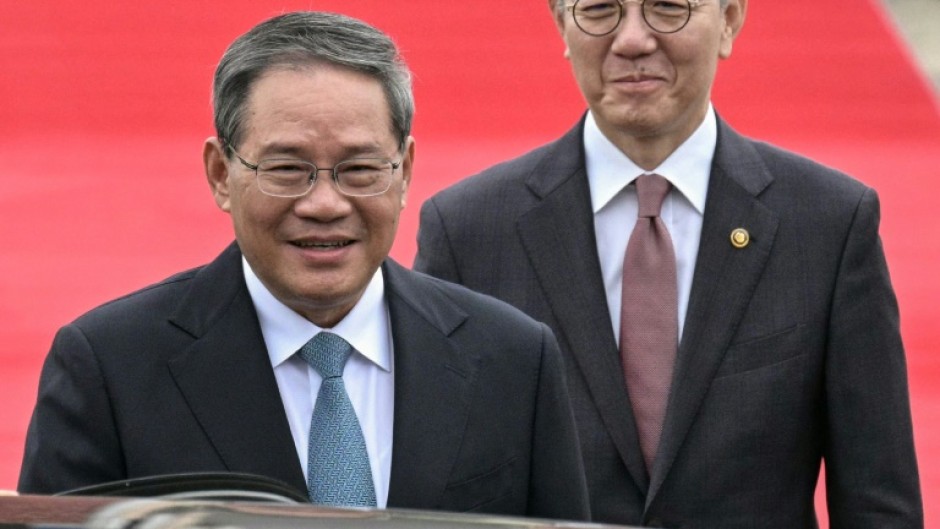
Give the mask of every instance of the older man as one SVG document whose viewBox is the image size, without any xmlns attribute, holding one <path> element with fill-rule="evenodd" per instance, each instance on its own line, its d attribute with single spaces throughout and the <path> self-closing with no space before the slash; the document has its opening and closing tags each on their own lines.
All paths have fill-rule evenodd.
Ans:
<svg viewBox="0 0 940 529">
<path fill-rule="evenodd" d="M 876 192 L 849 177 L 788 152 L 741 137 L 715 114 L 709 98 L 719 61 L 728 58 L 745 19 L 747 0 L 551 0 L 550 6 L 589 112 L 566 136 L 517 159 L 496 166 L 433 197 L 422 208 L 416 268 L 506 300 L 553 327 L 567 361 L 570 386 L 595 520 L 669 527 L 774 528 L 815 528 L 814 489 L 824 460 L 830 526 L 858 528 L 922 527 L 923 523 L 898 312 L 878 235 L 879 207 Z"/>
<path fill-rule="evenodd" d="M 409 132 L 413 110 L 410 77 L 392 42 L 375 28 L 343 16 L 309 12 L 287 14 L 262 23 L 235 41 L 224 54 L 215 75 L 214 100 L 217 136 L 206 141 L 203 152 L 206 174 L 218 207 L 232 216 L 236 241 L 209 265 L 188 271 L 97 308 L 60 330 L 44 367 L 19 484 L 20 492 L 53 492 L 126 478 L 195 471 L 238 471 L 278 478 L 304 492 L 317 504 L 438 509 L 574 519 L 587 518 L 586 487 L 558 346 L 549 329 L 503 303 L 404 269 L 387 258 L 412 176 L 415 143 Z"/>
</svg>

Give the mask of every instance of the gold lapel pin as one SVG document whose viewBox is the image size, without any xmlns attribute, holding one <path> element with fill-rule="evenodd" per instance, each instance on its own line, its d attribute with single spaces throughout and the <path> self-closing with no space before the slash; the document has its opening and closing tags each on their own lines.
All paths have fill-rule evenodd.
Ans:
<svg viewBox="0 0 940 529">
<path fill-rule="evenodd" d="M 735 248 L 740 249 L 745 248 L 749 244 L 750 240 L 750 236 L 747 230 L 742 228 L 737 228 L 732 231 L 730 237 L 731 243 Z"/>
</svg>

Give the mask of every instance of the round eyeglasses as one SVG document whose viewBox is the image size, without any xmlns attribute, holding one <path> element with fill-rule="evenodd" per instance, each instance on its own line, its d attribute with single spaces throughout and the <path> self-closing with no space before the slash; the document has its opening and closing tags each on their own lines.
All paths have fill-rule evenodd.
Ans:
<svg viewBox="0 0 940 529">
<path fill-rule="evenodd" d="M 582 32 L 594 36 L 605 36 L 615 31 L 619 25 L 625 14 L 625 4 L 630 3 L 640 4 L 643 18 L 647 25 L 653 30 L 659 33 L 675 33 L 684 28 L 690 19 L 693 8 L 701 6 L 702 0 L 578 0 L 571 4 L 565 6 L 571 12 L 575 23 Z"/>
<path fill-rule="evenodd" d="M 347 196 L 362 197 L 381 195 L 390 189 L 393 179 L 394 172 L 401 164 L 401 160 L 395 162 L 381 158 L 356 158 L 343 161 L 330 168 L 319 168 L 311 162 L 292 158 L 273 158 L 260 160 L 256 165 L 248 162 L 233 149 L 228 148 L 244 166 L 254 171 L 259 188 L 264 194 L 275 197 L 294 198 L 306 195 L 313 187 L 320 171 L 330 171 L 335 185 L 339 192 Z"/>
</svg>

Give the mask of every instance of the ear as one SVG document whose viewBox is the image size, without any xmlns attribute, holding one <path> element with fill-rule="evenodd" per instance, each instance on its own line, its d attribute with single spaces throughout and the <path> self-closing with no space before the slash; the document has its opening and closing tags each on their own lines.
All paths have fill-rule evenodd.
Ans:
<svg viewBox="0 0 940 529">
<path fill-rule="evenodd" d="M 548 0 L 548 10 L 552 12 L 552 16 L 555 20 L 555 25 L 563 21 L 565 13 L 564 4 L 561 0 Z"/>
<path fill-rule="evenodd" d="M 745 19 L 747 7 L 747 0 L 728 0 L 727 4 L 723 9 L 722 13 L 724 25 L 719 52 L 720 59 L 726 59 L 730 57 L 732 52 L 733 43 L 739 34 L 743 26 Z"/>
<path fill-rule="evenodd" d="M 564 4 L 559 2 L 559 0 L 548 0 L 549 7 L 556 27 L 560 33 L 564 34 L 565 16 L 565 11 Z"/>
<path fill-rule="evenodd" d="M 415 151 L 415 141 L 413 137 L 409 136 L 406 141 L 401 164 L 402 175 L 403 177 L 400 207 L 404 210 L 407 200 L 407 196 L 412 176 Z"/>
<path fill-rule="evenodd" d="M 570 58 L 570 50 L 565 35 L 565 9 L 563 4 L 559 4 L 558 0 L 548 0 L 549 7 L 552 13 L 554 23 L 565 44 L 563 55 L 566 60 Z"/>
<path fill-rule="evenodd" d="M 229 171 L 224 148 L 216 137 L 210 137 L 205 141 L 203 151 L 203 157 L 206 177 L 218 207 L 223 211 L 230 212 Z"/>
</svg>

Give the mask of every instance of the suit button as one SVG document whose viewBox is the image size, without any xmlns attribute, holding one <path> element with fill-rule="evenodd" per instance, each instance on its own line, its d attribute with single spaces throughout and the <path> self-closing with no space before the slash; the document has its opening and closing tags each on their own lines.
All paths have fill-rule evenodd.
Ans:
<svg viewBox="0 0 940 529">
<path fill-rule="evenodd" d="M 659 518 L 652 518 L 650 519 L 649 519 L 646 525 L 649 527 L 654 528 L 664 527 L 663 525 L 663 521 Z"/>
</svg>

